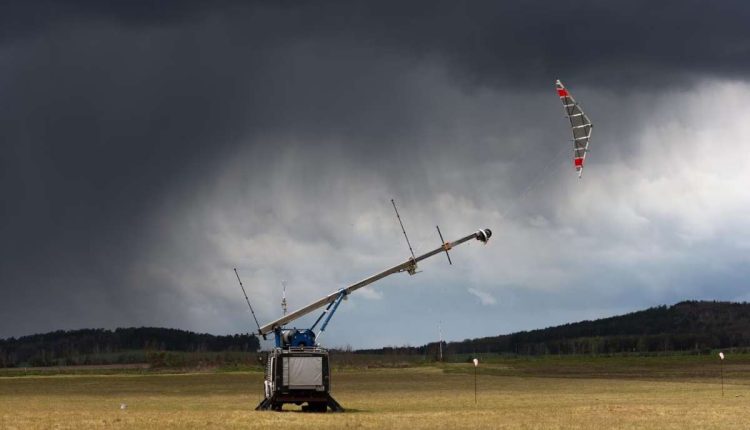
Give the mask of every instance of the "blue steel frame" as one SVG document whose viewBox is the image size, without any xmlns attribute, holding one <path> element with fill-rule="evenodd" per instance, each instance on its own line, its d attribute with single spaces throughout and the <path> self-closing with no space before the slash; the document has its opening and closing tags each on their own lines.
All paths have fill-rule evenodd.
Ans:
<svg viewBox="0 0 750 430">
<path fill-rule="evenodd" d="M 309 339 L 314 344 L 306 346 L 314 346 L 317 337 L 324 332 L 331 319 L 341 302 L 347 295 L 346 289 L 340 289 L 335 300 L 330 303 L 323 312 L 309 329 L 299 331 L 295 336 L 291 343 L 300 343 L 294 340 L 298 340 L 306 344 L 306 340 Z M 283 347 L 282 336 L 282 328 L 279 327 L 274 330 L 275 336 L 275 343 L 276 347 Z M 315 336 L 314 329 L 323 320 L 319 334 Z M 295 339 L 299 336 L 307 339 Z M 286 346 L 292 346 L 291 344 Z"/>
<path fill-rule="evenodd" d="M 345 289 L 341 289 L 337 297 L 326 309 L 316 322 L 311 328 L 312 331 L 323 316 L 327 313 L 328 314 L 322 325 L 320 330 L 319 335 L 323 333 L 342 300 L 348 295 Z"/>
</svg>

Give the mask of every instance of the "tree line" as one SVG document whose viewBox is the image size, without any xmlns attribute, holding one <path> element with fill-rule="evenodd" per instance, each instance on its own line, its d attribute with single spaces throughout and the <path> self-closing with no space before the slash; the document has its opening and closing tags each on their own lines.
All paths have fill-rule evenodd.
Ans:
<svg viewBox="0 0 750 430">
<path fill-rule="evenodd" d="M 150 327 L 120 328 L 113 330 L 102 329 L 62 330 L 47 333 L 0 340 L 0 367 L 65 365 L 76 364 L 88 364 L 96 362 L 96 357 L 109 356 L 122 356 L 119 361 L 126 360 L 127 352 L 134 351 L 156 352 L 162 351 L 198 352 L 233 351 L 256 352 L 260 346 L 259 338 L 250 334 L 240 334 L 219 336 L 208 334 L 201 334 L 183 330 Z M 114 357 L 113 361 L 118 362 L 118 357 Z"/>
<path fill-rule="evenodd" d="M 646 353 L 683 351 L 704 352 L 720 348 L 750 348 L 750 303 L 740 303 L 709 301 L 684 301 L 671 306 L 660 306 L 623 315 L 590 321 L 589 320 L 541 329 L 496 336 L 471 339 L 443 344 L 443 354 L 499 353 L 524 355 Z M 423 346 L 361 350 L 356 352 L 374 354 L 406 354 L 437 355 L 438 343 L 434 342 Z"/>
</svg>

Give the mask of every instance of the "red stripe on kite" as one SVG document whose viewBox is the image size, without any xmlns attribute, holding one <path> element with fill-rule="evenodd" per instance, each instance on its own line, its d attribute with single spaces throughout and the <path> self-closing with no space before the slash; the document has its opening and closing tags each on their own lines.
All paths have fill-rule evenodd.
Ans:
<svg viewBox="0 0 750 430">
<path fill-rule="evenodd" d="M 575 158 L 574 161 L 574 165 L 577 167 L 582 167 L 584 162 L 583 158 Z"/>
<path fill-rule="evenodd" d="M 567 97 L 569 95 L 566 89 L 564 88 L 557 90 L 559 96 L 562 97 Z"/>
</svg>

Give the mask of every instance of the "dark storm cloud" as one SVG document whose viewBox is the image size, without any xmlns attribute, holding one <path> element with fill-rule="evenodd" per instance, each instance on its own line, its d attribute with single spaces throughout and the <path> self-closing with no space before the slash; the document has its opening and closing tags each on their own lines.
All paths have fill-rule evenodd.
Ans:
<svg viewBox="0 0 750 430">
<path fill-rule="evenodd" d="M 437 56 L 455 68 L 457 77 L 470 83 L 511 85 L 558 76 L 585 75 L 589 82 L 665 83 L 674 78 L 697 73 L 744 74 L 749 66 L 750 38 L 745 28 L 750 16 L 750 8 L 744 1 L 634 1 L 608 2 L 594 1 L 560 2 L 537 0 L 524 2 L 351 2 L 164 2 L 142 1 L 15 2 L 3 3 L 1 39 L 8 43 L 20 37 L 36 37 L 61 25 L 89 25 L 94 22 L 116 25 L 142 27 L 191 26 L 216 17 L 223 19 L 228 33 L 243 39 L 246 44 L 258 37 L 266 46 L 293 40 L 324 44 L 333 49 L 342 42 L 350 42 L 371 53 L 381 50 L 406 52 L 410 56 Z"/>
<path fill-rule="evenodd" d="M 664 87 L 699 76 L 744 77 L 748 71 L 750 7 L 744 2 L 552 2 L 325 2 L 228 2 L 76 1 L 72 2 L 5 2 L 0 5 L 0 161 L 5 208 L 0 217 L 0 337 L 59 327 L 99 324 L 180 324 L 180 305 L 189 301 L 175 287 L 156 290 L 131 272 L 143 245 L 159 235 L 144 226 L 156 208 L 166 207 L 175 192 L 184 200 L 227 155 L 247 146 L 258 170 L 270 169 L 262 160 L 279 151 L 270 135 L 301 140 L 299 151 L 326 170 L 337 169 L 336 161 L 377 165 L 391 182 L 409 182 L 420 188 L 425 178 L 403 176 L 405 160 L 429 143 L 412 139 L 429 121 L 450 119 L 453 106 L 439 106 L 449 98 L 430 101 L 434 79 L 430 72 L 439 69 L 466 94 L 479 94 L 485 86 L 508 93 L 508 97 L 550 91 L 553 79 L 574 76 L 589 87 L 613 86 L 611 92 L 625 91 L 621 86 Z M 512 133 L 532 123 L 532 113 L 522 112 L 515 124 L 496 124 Z M 463 117 L 489 119 L 478 111 L 464 110 Z M 445 155 L 468 149 L 440 144 Z M 519 191 L 526 177 L 521 174 L 510 184 Z M 491 160 L 497 153 L 487 150 L 483 157 Z M 196 243 L 196 248 L 211 249 L 208 243 Z M 262 183 L 266 170 L 253 179 Z"/>
</svg>

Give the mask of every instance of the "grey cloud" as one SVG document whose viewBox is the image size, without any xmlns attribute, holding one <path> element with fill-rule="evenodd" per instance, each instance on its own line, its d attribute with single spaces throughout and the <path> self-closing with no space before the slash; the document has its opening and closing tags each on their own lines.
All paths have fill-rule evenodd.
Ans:
<svg viewBox="0 0 750 430">
<path fill-rule="evenodd" d="M 208 2 L 7 2 L 0 6 L 0 163 L 6 207 L 0 218 L 0 319 L 0 337 L 71 326 L 156 324 L 219 331 L 246 329 L 230 271 L 233 264 L 247 270 L 250 283 L 264 289 L 285 277 L 299 290 L 296 300 L 308 299 L 393 262 L 404 250 L 398 230 L 392 230 L 388 198 L 400 198 L 418 243 L 434 242 L 433 222 L 456 234 L 488 224 L 506 235 L 523 244 L 517 254 L 528 260 L 547 243 L 542 235 L 566 229 L 573 214 L 564 202 L 573 199 L 569 182 L 548 180 L 515 204 L 540 169 L 566 169 L 549 158 L 569 136 L 552 84 L 557 77 L 567 80 L 598 126 L 592 155 L 601 165 L 638 162 L 639 127 L 652 122 L 650 105 L 689 82 L 745 77 L 748 64 L 748 8 L 744 3 L 662 2 L 581 2 L 574 4 L 538 1 L 521 3 L 389 2 L 274 3 Z M 596 223 L 575 228 L 585 237 L 600 236 L 627 243 L 629 232 Z M 503 305 L 503 296 L 483 279 L 465 287 L 489 292 Z M 390 282 L 375 310 L 395 306 Z M 277 308 L 275 292 L 257 292 L 265 309 Z M 455 255 L 470 267 L 481 253 L 471 250 Z M 426 281 L 417 281 L 417 292 L 427 292 Z M 604 295 L 596 306 L 604 306 L 611 297 Z M 526 279 L 520 274 L 508 289 Z M 455 273 L 451 282 L 466 282 Z"/>
</svg>

